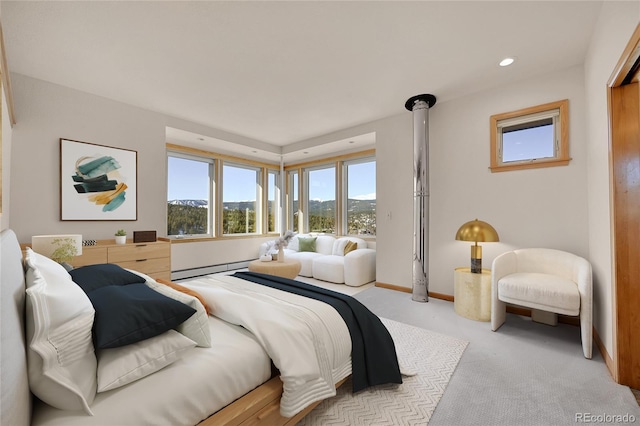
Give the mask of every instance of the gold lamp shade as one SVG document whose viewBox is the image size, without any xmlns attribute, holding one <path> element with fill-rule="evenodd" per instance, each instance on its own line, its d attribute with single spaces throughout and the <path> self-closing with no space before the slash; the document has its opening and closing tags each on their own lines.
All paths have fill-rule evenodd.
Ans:
<svg viewBox="0 0 640 426">
<path fill-rule="evenodd" d="M 479 242 L 499 242 L 499 237 L 497 232 L 492 226 L 486 222 L 475 219 L 464 224 L 459 228 L 456 234 L 455 240 L 474 242 L 474 245 L 471 246 L 471 273 L 481 273 L 482 269 L 482 264 L 481 260 L 482 256 L 482 247 L 477 244 Z"/>
</svg>

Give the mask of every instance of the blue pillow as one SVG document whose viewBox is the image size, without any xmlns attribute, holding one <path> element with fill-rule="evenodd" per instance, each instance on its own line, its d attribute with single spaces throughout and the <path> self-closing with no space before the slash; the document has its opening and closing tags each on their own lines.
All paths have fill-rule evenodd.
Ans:
<svg viewBox="0 0 640 426">
<path fill-rule="evenodd" d="M 111 285 L 102 287 L 87 293 L 95 309 L 95 316 L 93 330 L 94 346 L 98 349 L 123 346 L 150 338 L 161 334 L 177 326 L 182 323 L 194 314 L 196 310 L 187 305 L 165 296 L 155 291 L 144 284 L 137 283 L 123 286 Z"/>
<path fill-rule="evenodd" d="M 115 264 L 96 264 L 81 267 L 74 269 L 69 272 L 74 282 L 80 286 L 87 294 L 94 290 L 105 286 L 114 285 L 119 286 L 137 283 L 143 283 L 146 281 L 143 277 L 128 271 L 121 267 Z"/>
</svg>

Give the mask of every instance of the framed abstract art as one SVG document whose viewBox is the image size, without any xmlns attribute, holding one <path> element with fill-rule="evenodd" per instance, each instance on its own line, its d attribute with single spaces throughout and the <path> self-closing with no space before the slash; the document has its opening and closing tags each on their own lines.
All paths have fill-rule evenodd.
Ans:
<svg viewBox="0 0 640 426">
<path fill-rule="evenodd" d="M 60 178 L 61 220 L 137 220 L 137 151 L 110 147 L 96 144 L 65 139 L 60 139 Z"/>
</svg>

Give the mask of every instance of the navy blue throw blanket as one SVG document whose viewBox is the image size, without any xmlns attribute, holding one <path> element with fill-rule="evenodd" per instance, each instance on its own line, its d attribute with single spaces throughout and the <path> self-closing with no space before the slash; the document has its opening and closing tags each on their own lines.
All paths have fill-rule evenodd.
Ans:
<svg viewBox="0 0 640 426">
<path fill-rule="evenodd" d="M 321 301 L 331 305 L 343 318 L 350 333 L 352 344 L 352 376 L 353 392 L 357 392 L 371 386 L 389 383 L 402 383 L 401 376 L 394 343 L 388 331 L 379 318 L 358 301 L 347 295 L 304 283 L 290 279 L 253 272 L 236 272 L 233 276 L 249 281 Z"/>
</svg>

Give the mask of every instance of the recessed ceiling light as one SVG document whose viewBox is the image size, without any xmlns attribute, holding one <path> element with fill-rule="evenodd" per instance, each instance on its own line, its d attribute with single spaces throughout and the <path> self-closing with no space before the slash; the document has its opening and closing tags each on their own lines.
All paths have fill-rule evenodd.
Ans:
<svg viewBox="0 0 640 426">
<path fill-rule="evenodd" d="M 200 141 L 204 141 L 204 138 L 198 137 L 200 138 L 196 138 Z"/>
<path fill-rule="evenodd" d="M 515 59 L 516 58 L 508 57 L 500 61 L 499 65 L 503 67 L 509 66 L 510 65 L 514 63 Z"/>
<path fill-rule="evenodd" d="M 257 150 L 252 150 L 252 154 L 253 152 L 254 154 L 258 152 Z"/>
<path fill-rule="evenodd" d="M 348 142 L 350 143 L 348 144 L 353 144 L 356 142 L 352 140 Z"/>
<path fill-rule="evenodd" d="M 306 151 L 303 151 L 303 154 L 307 154 L 310 152 Z"/>
</svg>

